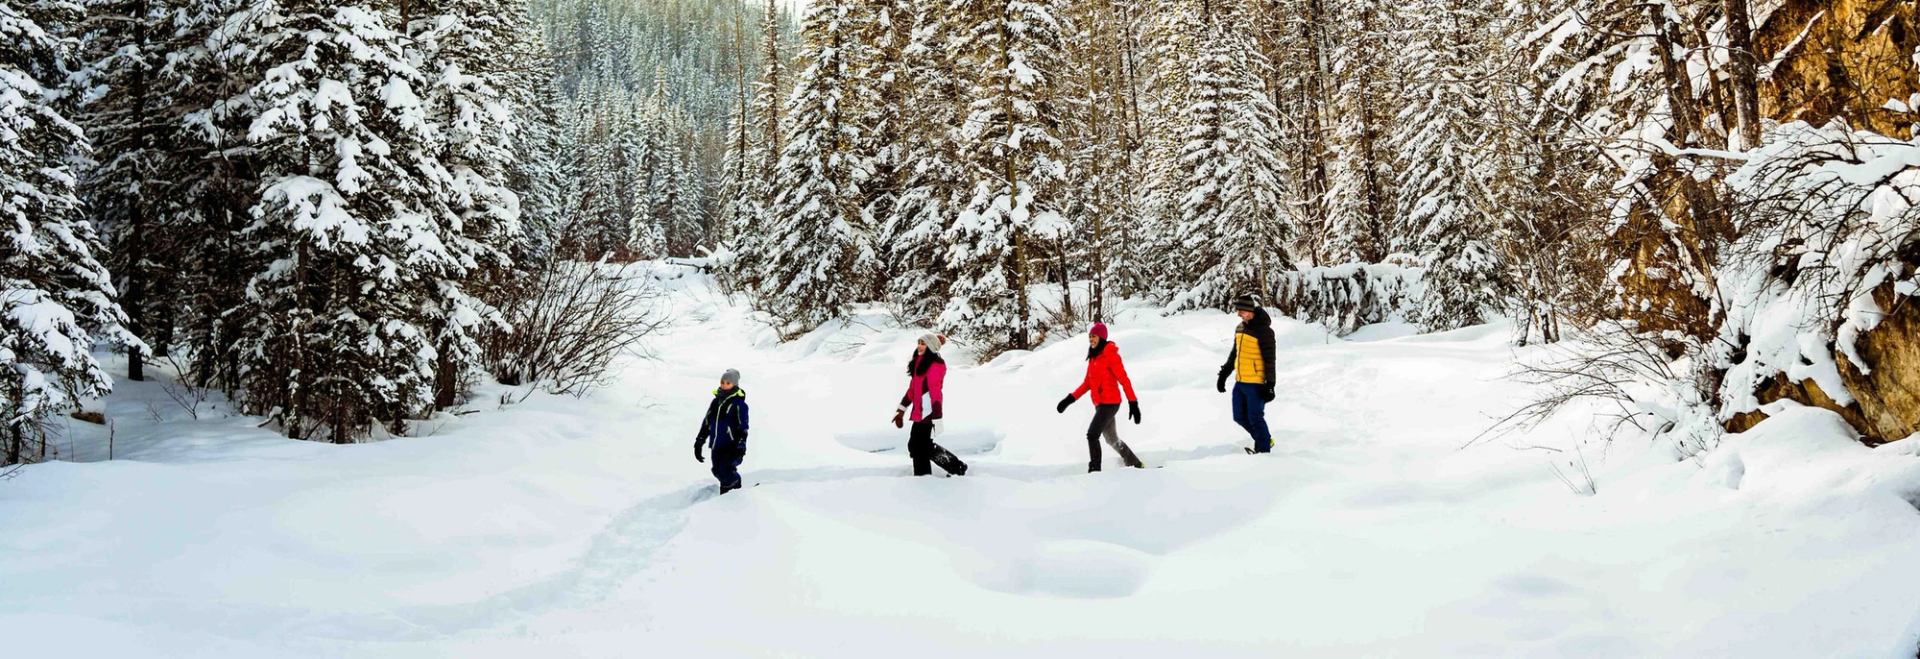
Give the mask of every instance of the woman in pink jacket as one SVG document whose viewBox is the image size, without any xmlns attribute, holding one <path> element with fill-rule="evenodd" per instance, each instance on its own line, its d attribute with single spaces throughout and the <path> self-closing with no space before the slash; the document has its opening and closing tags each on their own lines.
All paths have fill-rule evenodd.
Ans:
<svg viewBox="0 0 1920 659">
<path fill-rule="evenodd" d="M 903 427 L 910 411 L 912 424 L 908 446 L 915 476 L 930 475 L 935 463 L 952 475 L 965 475 L 968 466 L 955 455 L 933 442 L 933 437 L 940 433 L 943 417 L 943 382 L 947 367 L 939 354 L 944 342 L 943 337 L 930 333 L 921 338 L 907 369 L 910 379 L 909 386 L 893 418 L 895 427 Z"/>
</svg>

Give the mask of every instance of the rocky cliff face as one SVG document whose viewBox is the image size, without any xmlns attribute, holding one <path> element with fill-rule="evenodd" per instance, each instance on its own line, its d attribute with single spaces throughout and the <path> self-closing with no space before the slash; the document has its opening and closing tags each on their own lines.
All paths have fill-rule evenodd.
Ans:
<svg viewBox="0 0 1920 659">
<path fill-rule="evenodd" d="M 1759 92 L 1762 115 L 1781 122 L 1801 120 L 1818 126 L 1838 117 L 1856 127 L 1903 139 L 1911 138 L 1911 124 L 1919 118 L 1911 110 L 1920 103 L 1920 74 L 1913 57 L 1920 38 L 1915 21 L 1916 3 L 1910 0 L 1774 0 L 1775 8 L 1756 24 L 1754 39 L 1760 62 Z"/>
<path fill-rule="evenodd" d="M 1818 128 L 1835 121 L 1894 140 L 1911 140 L 1920 117 L 1920 65 L 1915 62 L 1920 40 L 1917 0 L 1755 0 L 1751 5 L 1759 113 L 1771 126 L 1803 121 Z M 1727 288 L 1716 284 L 1734 259 L 1771 258 L 1775 263 L 1792 264 L 1792 255 L 1717 253 L 1738 244 L 1735 226 L 1753 207 L 1743 207 L 1723 181 L 1738 163 L 1713 157 L 1681 159 L 1656 152 L 1644 180 L 1646 195 L 1613 233 L 1608 249 L 1620 262 L 1614 275 L 1620 314 L 1645 331 L 1665 337 L 1672 355 L 1731 336 L 1747 342 L 1742 328 L 1731 326 L 1725 306 L 1743 304 L 1740 300 L 1714 300 Z M 1920 431 L 1920 313 L 1914 298 L 1888 283 L 1856 292 L 1872 296 L 1886 318 L 1854 343 L 1861 365 L 1832 349 L 1847 391 L 1824 391 L 1810 379 L 1795 381 L 1783 375 L 1762 382 L 1752 394 L 1762 403 L 1787 399 L 1840 412 L 1872 445 L 1901 439 Z M 1683 148 L 1718 149 L 1731 141 L 1734 90 L 1723 75 L 1688 90 L 1695 130 L 1668 131 L 1668 138 Z M 1678 52 L 1692 53 L 1686 72 L 1699 77 L 1703 51 L 1721 50 L 1720 0 L 1701 0 L 1689 25 L 1671 27 L 1666 36 Z M 1896 255 L 1910 273 L 1920 262 L 1920 231 L 1912 244 L 1901 246 Z M 1729 431 L 1745 431 L 1766 417 L 1760 412 L 1735 415 L 1724 424 Z M 1770 276 L 1789 287 L 1801 273 L 1785 265 Z M 1806 318 L 1817 329 L 1837 329 L 1841 318 Z M 1688 115 L 1677 113 L 1661 123 L 1687 125 Z M 1658 99 L 1656 107 L 1672 106 L 1674 95 Z M 1712 55 L 1713 67 L 1725 67 L 1724 55 Z M 1738 361 L 1747 347 L 1733 346 Z"/>
<path fill-rule="evenodd" d="M 1915 25 L 1916 3 L 1911 0 L 1779 0 L 1756 26 L 1755 45 L 1761 61 L 1759 95 L 1762 115 L 1779 122 L 1804 121 L 1818 126 L 1837 119 L 1859 128 L 1902 140 L 1913 138 L 1913 124 L 1920 119 L 1920 67 L 1915 63 L 1916 46 L 1920 46 L 1920 26 Z M 1777 376 L 1758 392 L 1761 401 L 1788 399 L 1837 411 L 1859 430 L 1869 445 L 1898 440 L 1920 431 L 1920 311 L 1914 298 L 1898 293 L 1891 283 L 1870 291 L 1879 308 L 1887 312 L 1885 319 L 1855 343 L 1866 369 L 1836 351 L 1840 374 L 1854 403 L 1843 406 L 1811 380 L 1796 382 Z M 1745 431 L 1765 417 L 1756 413 L 1736 416 L 1726 424 L 1730 431 Z M 1910 266 L 1920 263 L 1920 243 L 1902 249 L 1902 259 Z"/>
</svg>

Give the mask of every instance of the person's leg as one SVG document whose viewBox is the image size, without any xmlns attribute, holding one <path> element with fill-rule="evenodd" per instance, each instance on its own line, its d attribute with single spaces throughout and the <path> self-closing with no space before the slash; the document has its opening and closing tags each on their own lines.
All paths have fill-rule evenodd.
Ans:
<svg viewBox="0 0 1920 659">
<path fill-rule="evenodd" d="M 1237 388 L 1236 395 L 1245 399 L 1241 405 L 1244 409 L 1245 425 L 1253 441 L 1255 453 L 1267 453 L 1271 451 L 1272 445 L 1270 432 L 1264 417 L 1265 402 L 1261 396 L 1262 385 L 1247 383 L 1241 383 Z"/>
<path fill-rule="evenodd" d="M 715 447 L 709 457 L 711 472 L 720 486 L 724 489 L 729 480 L 729 468 L 722 448 Z"/>
<path fill-rule="evenodd" d="M 711 463 L 711 471 L 718 481 L 722 493 L 741 487 L 741 478 L 737 468 L 743 461 L 743 457 L 736 449 L 725 446 L 716 446 L 710 459 Z"/>
<path fill-rule="evenodd" d="M 907 449 L 913 465 L 913 472 L 915 476 L 931 475 L 932 471 L 931 460 L 931 452 L 932 442 L 931 437 L 932 423 L 924 421 L 913 422 Z"/>
<path fill-rule="evenodd" d="M 1107 444 L 1120 456 L 1126 466 L 1136 468 L 1143 468 L 1144 465 L 1125 442 L 1121 440 L 1117 432 L 1118 422 L 1118 414 L 1109 419 L 1102 433 Z"/>
<path fill-rule="evenodd" d="M 932 463 L 940 467 L 951 475 L 962 476 L 966 474 L 968 467 L 963 461 L 950 451 L 936 443 L 931 445 L 930 459 Z"/>
<path fill-rule="evenodd" d="M 1235 383 L 1230 393 L 1232 409 L 1232 416 L 1235 423 L 1252 435 L 1252 429 L 1248 424 L 1248 418 L 1246 406 L 1246 388 L 1244 384 Z"/>
<path fill-rule="evenodd" d="M 1118 404 L 1104 404 L 1095 406 L 1095 413 L 1091 421 L 1086 434 L 1089 453 L 1089 472 L 1096 472 L 1101 470 L 1103 457 L 1100 442 L 1100 436 L 1111 424 L 1119 408 Z"/>
</svg>

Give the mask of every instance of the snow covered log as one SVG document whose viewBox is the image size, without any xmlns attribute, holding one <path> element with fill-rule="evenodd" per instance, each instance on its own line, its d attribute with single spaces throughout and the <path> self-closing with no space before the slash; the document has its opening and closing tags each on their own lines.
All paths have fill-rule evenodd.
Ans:
<svg viewBox="0 0 1920 659">
<path fill-rule="evenodd" d="M 1304 321 L 1317 322 L 1342 335 L 1350 333 L 1365 325 L 1393 321 L 1411 321 L 1415 316 L 1424 294 L 1423 269 L 1387 264 L 1353 264 L 1300 269 L 1282 274 L 1276 283 L 1274 306 L 1284 314 Z"/>
</svg>

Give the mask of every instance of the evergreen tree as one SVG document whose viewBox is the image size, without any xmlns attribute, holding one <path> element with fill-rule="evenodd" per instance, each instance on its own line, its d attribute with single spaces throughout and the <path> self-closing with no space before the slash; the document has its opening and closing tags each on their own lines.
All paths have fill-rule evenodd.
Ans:
<svg viewBox="0 0 1920 659">
<path fill-rule="evenodd" d="M 200 167 L 178 135 L 183 125 L 180 69 L 166 65 L 169 55 L 177 55 L 183 30 L 174 22 L 177 12 L 171 4 L 150 0 L 95 0 L 85 6 L 88 29 L 78 36 L 83 67 L 77 80 L 84 90 L 78 119 L 94 147 L 95 159 L 80 178 L 80 191 L 93 219 L 112 247 L 107 260 L 129 320 L 128 330 L 146 337 L 165 355 L 174 308 L 180 243 L 191 238 L 183 233 L 183 183 L 197 179 Z M 128 379 L 143 380 L 146 355 L 138 347 L 128 354 Z"/>
<path fill-rule="evenodd" d="M 1386 108 L 1399 107 L 1392 55 L 1396 52 L 1389 30 L 1394 16 L 1382 0 L 1358 0 L 1341 6 L 1334 22 L 1341 34 L 1334 56 L 1333 126 L 1331 144 L 1332 162 L 1324 253 L 1335 262 L 1382 263 L 1400 242 L 1394 210 L 1396 172 L 1386 134 L 1392 129 Z"/>
<path fill-rule="evenodd" d="M 515 143 L 518 154 L 511 185 L 520 201 L 523 238 L 511 256 L 516 263 L 558 257 L 578 257 L 578 246 L 568 242 L 576 225 L 581 186 L 576 153 L 561 115 L 565 103 L 555 80 L 539 85 L 539 95 L 521 113 L 521 138 Z"/>
<path fill-rule="evenodd" d="M 431 110 L 418 93 L 432 84 L 407 61 L 393 16 L 365 5 L 340 5 L 304 0 L 254 2 L 228 19 L 226 32 L 236 39 L 221 50 L 233 69 L 257 72 L 227 104 L 242 116 L 263 186 L 251 209 L 252 222 L 238 232 L 251 266 L 244 301 L 226 315 L 239 319 L 238 350 L 245 412 L 267 416 L 292 437 L 326 437 L 342 443 L 366 435 L 377 422 L 403 432 L 405 416 L 432 403 L 437 339 L 433 325 L 448 294 L 439 285 L 459 277 L 463 254 L 449 241 L 440 219 L 457 214 L 442 195 L 453 176 L 435 157 L 443 144 L 428 116 Z"/>
<path fill-rule="evenodd" d="M 674 178 L 672 170 L 677 164 L 678 157 L 670 136 L 665 80 L 657 76 L 655 89 L 645 102 L 636 107 L 638 118 L 633 121 L 631 141 L 626 143 L 633 166 L 628 183 L 630 230 L 627 247 L 637 258 L 657 258 L 665 255 L 671 222 Z"/>
<path fill-rule="evenodd" d="M 758 180 L 771 181 L 779 167 L 779 160 L 784 152 L 784 126 L 785 108 L 789 82 L 787 78 L 787 54 L 782 50 L 781 30 L 783 13 L 776 0 L 766 0 L 760 31 L 759 58 L 763 68 L 756 86 L 751 115 L 755 116 L 759 138 Z M 769 187 L 761 191 L 760 201 L 763 206 L 772 204 L 773 191 Z"/>
<path fill-rule="evenodd" d="M 753 129 L 754 121 L 746 57 L 737 59 L 735 98 L 730 107 L 725 136 L 726 144 L 717 193 L 721 204 L 716 233 L 718 241 L 725 251 L 737 254 L 744 237 L 753 230 L 752 222 L 760 211 L 752 194 L 759 184 L 753 176 L 757 171 L 753 163 L 758 146 Z M 737 15 L 731 31 L 737 48 L 744 51 L 745 32 Z M 726 277 L 733 277 L 737 270 L 729 269 L 721 274 Z"/>
<path fill-rule="evenodd" d="M 1275 274 L 1292 266 L 1286 250 L 1293 234 L 1285 205 L 1286 168 L 1280 153 L 1282 141 L 1277 113 L 1259 77 L 1245 63 L 1257 60 L 1250 40 L 1234 31 L 1225 17 L 1214 16 L 1199 40 L 1204 49 L 1191 77 L 1194 97 L 1186 113 L 1189 141 L 1180 160 L 1186 191 L 1181 201 L 1181 234 L 1190 286 L 1173 301 L 1177 307 L 1221 307 L 1237 295 L 1250 292 L 1268 293 Z"/>
<path fill-rule="evenodd" d="M 1475 196 L 1487 185 L 1476 161 L 1484 146 L 1486 89 L 1478 83 L 1485 78 L 1483 47 L 1488 16 L 1460 0 L 1435 0 L 1414 8 L 1415 18 L 1411 23 L 1409 102 L 1397 119 L 1399 158 L 1406 168 L 1405 184 L 1400 188 L 1399 213 L 1416 233 L 1411 238 L 1426 270 L 1426 292 L 1419 319 L 1433 329 L 1452 329 L 1485 322 L 1487 313 L 1499 306 L 1503 290 L 1501 265 L 1493 248 L 1495 223 L 1482 210 Z"/>
<path fill-rule="evenodd" d="M 968 95 L 971 100 L 959 137 L 965 161 L 974 177 L 968 199 L 948 233 L 952 242 L 947 263 L 954 276 L 951 299 L 940 320 L 943 325 L 1003 348 L 1031 348 L 1040 325 L 1030 307 L 1031 262 L 1041 242 L 1057 239 L 1064 233 L 1066 167 L 1058 134 L 1065 112 L 1058 87 L 1066 69 L 1059 0 L 953 0 L 949 11 L 961 27 L 953 46 L 965 67 L 977 72 Z"/>
<path fill-rule="evenodd" d="M 967 180 L 957 137 L 963 82 L 952 53 L 953 19 L 944 13 L 948 0 L 917 0 L 913 10 L 917 21 L 902 55 L 908 96 L 898 104 L 907 118 L 898 123 L 907 134 L 900 146 L 902 190 L 891 214 L 876 218 L 890 276 L 886 285 L 886 297 L 904 317 L 921 324 L 931 323 L 943 309 L 950 280 L 946 257 L 948 223 L 956 212 L 957 200 Z"/>
<path fill-rule="evenodd" d="M 768 269 L 761 280 L 773 312 L 786 322 L 789 335 L 816 327 L 842 314 L 848 305 L 857 301 L 862 282 L 853 273 L 870 271 L 874 257 L 858 205 L 861 196 L 859 184 L 867 175 L 854 149 L 862 137 L 852 114 L 863 91 L 854 73 L 859 57 L 851 40 L 852 0 L 824 0 L 810 4 L 802 28 L 807 67 L 798 79 L 785 111 L 789 127 L 775 182 L 780 194 L 774 199 L 764 247 Z"/>
<path fill-rule="evenodd" d="M 55 2 L 0 5 L 0 192 L 0 308 L 0 466 L 40 457 L 29 443 L 39 435 L 37 424 L 51 414 L 66 412 L 85 398 L 101 396 L 111 389 L 111 379 L 88 352 L 98 338 L 139 349 L 139 341 L 124 329 L 126 320 L 115 300 L 116 290 L 96 256 L 99 246 L 91 225 L 82 218 L 72 162 L 88 149 L 83 131 L 66 117 L 71 110 L 61 92 L 68 68 L 69 43 L 46 28 L 51 25 L 73 25 L 78 19 L 76 6 Z"/>
<path fill-rule="evenodd" d="M 865 174 L 859 202 L 863 225 L 874 228 L 875 254 L 889 253 L 893 230 L 910 226 L 899 219 L 910 176 L 908 151 L 916 115 L 906 106 L 913 96 L 911 87 L 913 80 L 907 53 L 911 45 L 916 16 L 912 0 L 859 0 L 852 14 L 854 37 L 863 45 L 854 77 L 865 81 L 873 91 L 871 98 L 858 99 L 860 111 L 855 119 L 861 140 L 852 147 L 863 161 L 860 168 Z M 884 267 L 877 258 L 871 271 L 857 274 L 868 286 L 858 294 L 864 299 L 873 300 L 884 298 L 895 270 L 890 260 Z"/>
<path fill-rule="evenodd" d="M 758 50 L 761 69 L 755 84 L 750 109 L 754 124 L 750 132 L 755 136 L 755 142 L 746 157 L 751 182 L 741 187 L 753 216 L 745 220 L 754 226 L 754 230 L 742 232 L 737 238 L 737 260 L 731 275 L 738 286 L 751 289 L 765 288 L 763 278 L 773 257 L 772 228 L 776 220 L 772 210 L 776 195 L 780 159 L 785 149 L 785 103 L 788 81 L 786 53 L 782 47 L 780 5 L 774 0 L 766 0 L 760 27 Z"/>
<path fill-rule="evenodd" d="M 522 0 L 436 0 L 418 8 L 422 14 L 410 22 L 410 55 L 426 82 L 422 104 L 435 141 L 435 158 L 446 179 L 429 182 L 438 198 L 434 210 L 444 207 L 448 214 L 431 217 L 448 258 L 446 266 L 429 270 L 435 302 L 426 308 L 436 350 L 434 407 L 452 407 L 464 384 L 484 371 L 477 334 L 505 322 L 485 299 L 484 287 L 497 283 L 511 267 L 510 251 L 521 235 L 519 198 L 509 186 L 514 163 L 515 115 L 529 83 L 518 67 L 527 65 L 524 42 L 528 22 Z"/>
</svg>

